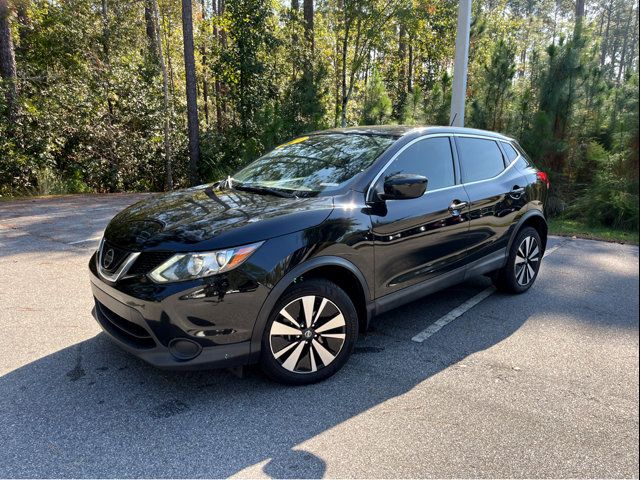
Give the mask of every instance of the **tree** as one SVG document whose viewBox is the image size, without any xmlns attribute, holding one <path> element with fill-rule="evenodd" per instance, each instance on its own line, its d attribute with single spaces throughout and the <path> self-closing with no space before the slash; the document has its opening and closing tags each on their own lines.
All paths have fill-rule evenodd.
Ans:
<svg viewBox="0 0 640 480">
<path fill-rule="evenodd" d="M 305 32 L 305 36 L 312 54 L 315 50 L 314 29 L 314 7 L 313 0 L 304 0 L 303 4 L 304 18 Z"/>
<path fill-rule="evenodd" d="M 202 66 L 202 90 L 204 115 L 205 119 L 205 124 L 209 126 L 209 92 L 208 69 L 208 41 L 200 41 L 200 54 Z M 209 26 L 207 16 L 207 4 L 206 0 L 201 0 L 201 31 L 202 29 L 201 35 L 206 38 L 208 35 Z"/>
<path fill-rule="evenodd" d="M 357 75 L 362 67 L 373 45 L 379 37 L 381 29 L 396 12 L 400 3 L 399 1 L 385 2 L 377 0 L 342 0 L 343 9 L 339 12 L 340 42 L 339 50 L 341 55 L 340 62 L 341 67 L 340 80 L 340 125 L 345 128 L 347 124 L 347 113 L 348 105 L 352 95 Z"/>
<path fill-rule="evenodd" d="M 224 82 L 229 88 L 229 96 L 233 101 L 238 115 L 240 135 L 243 143 L 243 155 L 251 159 L 261 148 L 258 117 L 268 106 L 272 91 L 275 91 L 273 72 L 266 61 L 267 53 L 276 48 L 276 40 L 272 33 L 263 27 L 272 21 L 272 12 L 268 0 L 245 0 L 247 1 L 229 3 L 227 7 L 229 30 L 229 44 L 222 54 L 221 58 L 224 69 Z"/>
<path fill-rule="evenodd" d="M 448 124 L 457 0 L 294 0 L 276 3 L 272 0 L 197 1 L 155 0 L 124 2 L 105 0 L 0 0 L 2 68 L 0 82 L 0 195 L 90 191 L 159 190 L 223 178 L 276 145 L 304 133 L 334 125 L 368 123 Z M 584 191 L 595 190 L 602 206 L 587 205 L 597 221 L 629 226 L 637 196 L 637 185 L 627 173 L 637 171 L 638 7 L 627 0 L 475 0 L 473 8 L 468 90 L 471 124 L 515 136 L 540 166 L 553 175 L 552 211 L 572 211 L 572 204 L 589 200 Z"/>
<path fill-rule="evenodd" d="M 198 169 L 200 158 L 200 149 L 199 126 L 197 103 L 197 83 L 195 67 L 192 10 L 191 0 L 182 0 L 182 19 L 184 50 L 184 55 L 186 86 L 187 114 L 189 157 L 189 178 L 191 186 L 199 184 L 199 174 Z"/>
<path fill-rule="evenodd" d="M 506 124 L 504 113 L 506 104 L 509 99 L 512 82 L 516 72 L 515 59 L 515 48 L 500 39 L 496 45 L 489 64 L 485 66 L 482 78 L 484 93 L 480 98 L 473 101 L 471 107 L 471 120 L 473 125 L 480 128 L 498 131 L 503 131 Z"/>
<path fill-rule="evenodd" d="M 392 102 L 378 73 L 374 71 L 365 93 L 365 97 L 363 109 L 363 124 L 368 125 L 383 124 L 390 118 L 392 111 Z"/>
<path fill-rule="evenodd" d="M 17 115 L 18 88 L 16 64 L 13 39 L 11 29 L 10 18 L 11 12 L 8 4 L 8 0 L 0 0 L 0 77 L 3 81 L 4 85 L 7 107 L 7 117 L 10 127 L 16 121 Z"/>
<path fill-rule="evenodd" d="M 218 57 L 224 53 L 227 43 L 226 38 L 226 31 L 220 25 L 220 21 L 225 11 L 225 0 L 213 0 L 214 21 L 213 36 L 213 42 L 218 52 Z M 216 126 L 218 133 L 222 133 L 224 126 L 223 115 L 226 110 L 226 103 L 224 97 L 224 86 L 221 79 L 222 74 L 222 70 L 218 65 L 214 86 L 215 99 L 216 117 Z"/>
<path fill-rule="evenodd" d="M 149 45 L 151 60 L 159 66 L 162 76 L 163 108 L 164 112 L 163 125 L 165 165 L 165 175 L 166 173 L 165 185 L 168 190 L 173 190 L 172 158 L 171 154 L 170 127 L 171 115 L 169 85 L 168 73 L 163 53 L 160 29 L 159 9 L 157 0 L 145 0 L 145 11 L 146 29 Z"/>
</svg>

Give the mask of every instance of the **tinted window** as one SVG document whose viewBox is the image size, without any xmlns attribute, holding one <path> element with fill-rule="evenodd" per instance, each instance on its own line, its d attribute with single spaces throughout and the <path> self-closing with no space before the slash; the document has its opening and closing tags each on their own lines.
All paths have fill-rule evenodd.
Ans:
<svg viewBox="0 0 640 480">
<path fill-rule="evenodd" d="M 424 175 L 428 180 L 427 189 L 432 190 L 451 186 L 455 184 L 453 161 L 450 142 L 448 138 L 444 137 L 438 137 L 419 141 L 406 148 L 394 162 L 385 172 L 385 178 L 399 173 Z"/>
<path fill-rule="evenodd" d="M 501 142 L 509 163 L 510 163 L 518 156 L 518 152 L 515 149 L 511 144 L 505 142 Z"/>
<path fill-rule="evenodd" d="M 462 174 L 462 181 L 465 183 L 488 179 L 494 177 L 503 171 L 505 167 L 502 154 L 496 142 L 492 140 L 488 140 L 475 138 L 461 137 L 456 139 L 457 142 Z"/>
<path fill-rule="evenodd" d="M 531 159 L 524 150 L 523 150 L 521 146 L 516 143 L 516 147 L 521 156 L 521 158 L 518 163 L 524 163 L 525 167 L 529 167 L 533 166 Z"/>
<path fill-rule="evenodd" d="M 367 169 L 398 138 L 379 135 L 351 134 L 335 134 L 331 133 L 301 137 L 278 147 L 249 165 L 234 175 L 235 185 L 254 187 L 264 187 L 286 191 L 292 191 L 302 195 L 335 190 L 345 185 L 361 172 Z"/>
</svg>

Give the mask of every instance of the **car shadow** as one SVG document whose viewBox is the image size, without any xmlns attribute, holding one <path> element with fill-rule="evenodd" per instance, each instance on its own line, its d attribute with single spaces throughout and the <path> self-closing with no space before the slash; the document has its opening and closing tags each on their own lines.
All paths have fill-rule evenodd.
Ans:
<svg viewBox="0 0 640 480">
<path fill-rule="evenodd" d="M 300 443 L 410 390 L 416 385 L 477 351 L 485 349 L 511 335 L 526 319 L 525 315 L 504 324 L 491 335 L 446 345 L 436 342 L 428 347 L 389 335 L 397 318 L 409 317 L 436 304 L 443 310 L 483 285 L 468 285 L 442 292 L 378 318 L 372 332 L 360 339 L 347 366 L 328 381 L 306 387 L 288 387 L 271 382 L 255 367 L 248 368 L 243 379 L 226 370 L 195 372 L 169 372 L 156 369 L 121 350 L 102 334 L 42 358 L 0 377 L 0 418 L 5 439 L 0 468 L 0 476 L 107 477 L 227 477 L 261 462 L 264 474 L 274 477 L 318 478 L 324 474 L 326 466 L 323 460 L 297 447 Z"/>
<path fill-rule="evenodd" d="M 357 416 L 407 392 L 442 371 L 455 366 L 470 356 L 504 341 L 541 310 L 544 300 L 544 312 L 575 316 L 576 305 L 594 302 L 592 292 L 579 286 L 569 292 L 570 301 L 548 301 L 554 289 L 552 282 L 537 284 L 530 292 L 526 308 L 517 297 L 495 294 L 483 314 L 466 315 L 422 345 L 409 340 L 411 335 L 428 326 L 424 312 L 429 312 L 430 322 L 490 284 L 482 278 L 422 299 L 376 319 L 373 330 L 358 342 L 353 356 L 345 368 L 326 382 L 304 387 L 288 387 L 271 382 L 256 368 L 250 368 L 241 380 L 228 371 L 170 372 L 158 370 L 119 349 L 101 334 L 37 360 L 0 377 L 0 421 L 3 445 L 0 451 L 0 477 L 228 477 L 258 465 L 267 476 L 282 478 L 317 478 L 326 474 L 326 461 L 309 452 L 301 444 Z M 607 291 L 637 282 L 637 274 L 607 271 L 597 280 L 598 287 Z M 637 330 L 637 319 L 627 317 L 614 326 Z M 562 268 L 577 269 L 582 267 L 569 255 Z M 598 310 L 584 313 L 587 322 L 599 322 Z"/>
</svg>

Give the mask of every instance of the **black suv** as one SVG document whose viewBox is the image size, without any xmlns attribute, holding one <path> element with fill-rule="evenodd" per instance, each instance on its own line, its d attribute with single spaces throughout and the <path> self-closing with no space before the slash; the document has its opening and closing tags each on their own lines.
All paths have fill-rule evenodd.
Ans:
<svg viewBox="0 0 640 480">
<path fill-rule="evenodd" d="M 373 316 L 479 274 L 490 275 L 498 289 L 519 294 L 530 288 L 536 278 L 547 241 L 547 226 L 543 212 L 549 184 L 545 173 L 537 171 L 515 140 L 492 132 L 447 127 L 425 128 L 390 126 L 337 129 L 313 133 L 280 146 L 222 182 L 151 197 L 124 210 L 109 223 L 99 248 L 90 261 L 95 318 L 115 342 L 155 366 L 171 368 L 233 367 L 259 361 L 267 374 L 280 382 L 303 384 L 325 379 L 342 367 L 352 352 L 358 333 L 366 330 Z"/>
</svg>

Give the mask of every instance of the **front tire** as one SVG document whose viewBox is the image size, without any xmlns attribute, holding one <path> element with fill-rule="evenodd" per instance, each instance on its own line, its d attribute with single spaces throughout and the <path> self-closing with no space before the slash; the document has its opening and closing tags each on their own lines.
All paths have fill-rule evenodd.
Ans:
<svg viewBox="0 0 640 480">
<path fill-rule="evenodd" d="M 508 293 L 518 294 L 526 292 L 533 284 L 537 277 L 543 255 L 543 248 L 539 233 L 535 228 L 527 227 L 519 231 L 511 247 L 506 265 L 492 277 L 493 282 L 498 290 Z"/>
<path fill-rule="evenodd" d="M 271 378 L 282 383 L 298 385 L 309 384 L 324 380 L 334 374 L 345 364 L 352 352 L 357 338 L 358 324 L 356 309 L 347 294 L 335 284 L 323 279 L 313 279 L 291 287 L 277 303 L 271 313 L 263 334 L 261 350 L 261 368 Z"/>
</svg>

